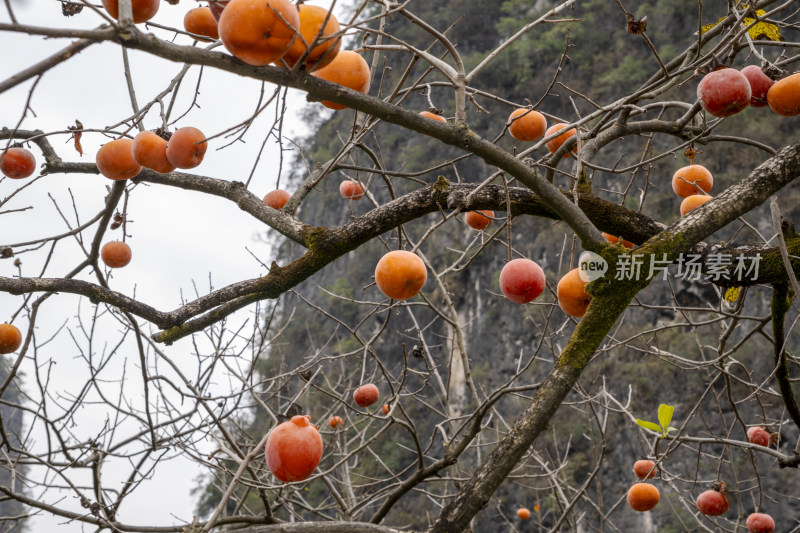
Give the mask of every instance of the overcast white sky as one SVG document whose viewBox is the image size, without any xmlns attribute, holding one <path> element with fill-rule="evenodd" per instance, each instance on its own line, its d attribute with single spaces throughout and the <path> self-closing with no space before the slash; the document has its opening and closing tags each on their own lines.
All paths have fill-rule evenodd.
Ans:
<svg viewBox="0 0 800 533">
<path fill-rule="evenodd" d="M 193 280 L 201 292 L 208 292 L 209 278 L 215 287 L 263 274 L 261 265 L 246 248 L 268 265 L 272 259 L 268 247 L 256 239 L 265 227 L 224 200 L 160 186 L 138 186 L 130 198 L 128 234 L 134 260 L 127 267 L 113 271 L 112 288 L 140 299 L 162 310 L 178 307 L 182 294 L 194 294 Z M 85 128 L 102 128 L 116 123 L 131 113 L 120 49 L 113 45 L 95 45 L 44 75 L 32 96 L 31 109 L 20 125 L 21 129 L 63 130 L 80 118 Z M 0 246 L 64 232 L 67 227 L 55 207 L 57 202 L 71 223 L 91 217 L 100 209 L 110 181 L 98 175 L 59 175 L 44 176 L 7 203 L 0 211 L 32 208 L 0 217 Z M 55 362 L 50 393 L 70 393 L 86 381 L 85 364 L 70 336 L 78 330 L 77 315 L 86 320 L 95 309 L 86 299 L 59 295 L 42 307 L 36 335 L 40 344 L 55 334 L 51 342 L 40 350 L 38 363 Z M 165 464 L 122 508 L 118 518 L 124 522 L 163 526 L 191 518 L 195 503 L 190 493 L 198 473 L 188 461 L 178 459 Z M 257 82 L 206 70 L 195 107 L 177 126 L 195 126 L 211 137 L 250 116 L 262 86 Z M 247 142 L 216 151 L 222 140 L 212 143 L 202 165 L 192 172 L 219 178 L 246 181 L 270 121 L 267 117 L 245 137 Z M 0 81 L 67 45 L 68 41 L 0 32 Z M 20 23 L 90 29 L 102 22 L 99 16 L 88 9 L 76 17 L 63 18 L 59 0 L 11 0 Z M 183 67 L 131 51 L 130 56 L 139 104 L 147 102 L 164 87 Z M 12 127 L 20 121 L 33 80 L 0 95 L 0 126 Z M 277 177 L 277 144 L 269 141 L 249 189 L 259 197 L 274 188 Z M 88 133 L 83 136 L 84 157 L 72 150 L 68 135 L 50 137 L 50 141 L 66 161 L 93 162 L 98 145 L 108 140 L 101 135 Z M 135 399 L 141 388 L 136 352 L 129 349 L 108 368 L 109 375 L 127 373 L 126 394 Z M 73 239 L 58 245 L 44 277 L 62 276 L 83 258 Z M 80 412 L 75 435 L 84 439 L 100 430 L 110 412 L 102 407 L 88 406 Z M 183 15 L 197 2 L 183 0 L 175 7 L 163 1 L 153 23 L 182 28 Z M 30 531 L 90 531 L 95 529 L 42 514 L 32 521 Z M 121 333 L 114 319 L 102 322 L 108 330 L 99 331 L 93 347 L 100 354 L 109 348 L 98 341 L 113 343 Z M 44 252 L 20 255 L 23 276 L 40 276 Z M 294 114 L 306 105 L 303 94 L 292 95 L 285 135 L 301 132 Z M 169 355 L 191 367 L 193 348 L 187 339 L 167 348 Z M 183 84 L 178 114 L 186 110 L 200 69 L 195 66 Z M 7 321 L 24 299 L 0 293 L 0 322 Z M 20 187 L 20 181 L 0 178 L 0 199 Z M 19 274 L 10 260 L 0 260 L 0 275 L 11 276 Z M 148 115 L 144 126 L 150 130 L 160 125 L 157 111 Z M 28 326 L 24 311 L 14 321 L 24 332 Z M 252 317 L 252 308 L 236 314 L 231 322 Z M 10 21 L 5 5 L 0 3 L 0 22 Z M 34 374 L 32 359 L 23 364 L 25 376 Z M 106 483 L 113 484 L 115 468 L 107 471 Z M 151 30 L 164 38 L 173 37 L 167 31 Z M 190 44 L 188 36 L 179 36 L 176 41 Z M 81 513 L 77 500 L 68 505 Z M 43 442 L 43 435 L 33 434 L 36 442 Z M 129 472 L 122 464 L 119 476 Z M 81 279 L 93 280 L 89 271 Z M 42 155 L 34 148 L 38 164 Z"/>
</svg>

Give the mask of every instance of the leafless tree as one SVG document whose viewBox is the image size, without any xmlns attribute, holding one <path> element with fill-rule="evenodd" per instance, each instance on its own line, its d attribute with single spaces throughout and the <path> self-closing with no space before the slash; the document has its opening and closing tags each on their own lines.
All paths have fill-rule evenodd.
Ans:
<svg viewBox="0 0 800 533">
<path fill-rule="evenodd" d="M 747 442 L 746 428 L 760 424 L 782 436 L 798 435 L 800 412 L 792 387 L 799 365 L 790 342 L 796 321 L 800 240 L 777 201 L 800 175 L 800 146 L 791 139 L 755 138 L 715 133 L 727 121 L 705 113 L 699 102 L 678 96 L 719 62 L 741 66 L 747 57 L 788 75 L 796 61 L 797 1 L 728 2 L 726 15 L 712 27 L 700 29 L 703 3 L 698 1 L 686 32 L 698 30 L 692 45 L 664 60 L 641 22 L 618 1 L 619 23 L 653 52 L 652 73 L 638 89 L 598 103 L 558 81 L 569 52 L 567 43 L 541 101 L 556 90 L 573 102 L 574 115 L 546 117 L 580 131 L 553 154 L 542 148 L 559 134 L 546 135 L 518 150 L 510 148 L 505 118 L 490 139 L 470 128 L 471 117 L 489 102 L 513 109 L 527 106 L 478 89 L 481 76 L 525 36 L 556 24 L 581 24 L 573 14 L 581 0 L 549 3 L 475 65 L 465 60 L 447 29 L 415 16 L 413 2 L 366 1 L 349 6 L 339 34 L 371 61 L 373 89 L 365 95 L 319 79 L 298 68 L 248 65 L 228 54 L 219 42 L 198 44 L 181 28 L 154 20 L 133 25 L 129 0 L 120 0 L 120 21 L 86 0 L 48 3 L 102 24 L 91 29 L 31 23 L 7 0 L 0 27 L 8 52 L 30 38 L 68 41 L 63 49 L 0 82 L 0 95 L 26 87 L 25 108 L 2 111 L 4 149 L 18 143 L 34 152 L 42 168 L 29 180 L 0 179 L 2 319 L 23 329 L 23 345 L 9 357 L 0 390 L 3 405 L 25 413 L 25 426 L 15 433 L 2 428 L 0 463 L 11 481 L 0 486 L 3 498 L 104 531 L 195 532 L 227 527 L 249 532 L 384 532 L 424 528 L 433 533 L 471 530 L 488 507 L 510 531 L 521 527 L 497 491 L 507 482 L 536 494 L 535 521 L 541 530 L 621 531 L 626 495 L 604 470 L 618 424 L 624 424 L 659 469 L 656 479 L 676 524 L 697 524 L 703 531 L 735 531 L 750 510 L 797 499 L 764 480 L 768 471 L 800 464 L 800 449 L 782 445 L 760 446 Z M 147 209 L 135 201 L 146 187 L 168 188 L 230 202 L 269 230 L 274 247 L 292 248 L 285 263 L 264 261 L 264 275 L 200 289 L 169 305 L 120 290 L 99 256 L 111 234 L 129 235 L 131 220 Z M 557 272 L 577 267 L 578 247 L 603 258 L 609 271 L 586 287 L 592 301 L 582 319 L 568 318 L 559 308 L 552 278 L 542 298 L 518 310 L 536 331 L 537 341 L 521 347 L 510 375 L 475 371 L 470 341 L 473 323 L 484 319 L 458 306 L 449 283 L 494 245 L 521 256 L 514 227 L 529 219 L 561 221 L 567 233 Z M 194 109 L 205 84 L 199 70 L 263 85 L 248 119 L 208 134 L 208 145 L 224 150 L 252 138 L 247 182 L 182 171 L 161 174 L 146 168 L 133 179 L 110 182 L 73 151 L 82 141 L 131 137 L 154 122 L 169 129 L 188 124 L 173 103 L 189 90 Z M 288 88 L 347 106 L 353 120 L 330 161 L 307 165 L 285 208 L 267 207 L 251 181 L 265 142 L 277 139 L 283 149 Z M 112 44 L 123 54 L 131 110 L 100 123 L 56 128 L 29 105 L 52 69 L 67 69 L 87 50 Z M 761 164 L 742 170 L 737 182 L 669 225 L 650 217 L 645 202 L 660 163 L 712 144 L 758 152 Z M 425 263 L 429 280 L 419 297 L 405 301 L 388 300 L 366 279 L 363 291 L 300 290 L 338 259 L 366 247 L 413 250 Z M 657 418 L 634 407 L 627 391 L 606 386 L 605 378 L 579 379 L 623 350 L 666 363 L 683 376 L 688 406 L 662 434 L 635 421 Z M 126 514 L 126 504 L 148 478 L 176 457 L 189 458 L 204 471 L 213 502 L 208 516 L 172 525 Z M 269 474 L 262 455 L 268 432 L 296 403 L 311 412 L 325 439 L 324 461 L 306 481 L 284 484 Z M 99 210 L 51 196 L 59 220 L 45 236 L 22 240 L 15 221 L 44 212 L 48 198 L 27 206 L 26 188 L 62 175 L 85 175 L 107 191 Z M 458 151 L 418 172 L 386 167 L 378 146 L 387 125 Z M 322 226 L 307 206 L 319 189 L 346 176 L 365 186 L 367 208 L 335 227 Z M 686 256 L 692 256 L 718 302 L 684 303 L 653 266 L 685 265 Z M 440 255 L 427 246 L 437 233 L 472 210 L 494 210 L 493 226 Z M 578 479 L 569 473 L 571 443 L 545 440 L 558 410 L 583 421 L 588 464 Z M 128 56 L 135 51 L 159 60 L 174 73 L 145 103 Z M 700 517 L 693 500 L 702 486 L 724 479 L 737 516 Z M 327 326 L 309 333 L 313 347 L 301 356 L 286 354 L 285 328 L 306 326 L 292 313 L 300 307 Z M 402 104 L 432 90 L 455 111 L 445 122 L 430 120 Z M 352 390 L 365 381 L 380 383 L 388 414 L 352 405 Z M 674 318 L 645 330 L 629 328 L 625 316 L 662 308 Z M 625 154 L 612 169 L 598 162 L 620 139 L 641 138 L 637 155 Z M 436 176 L 467 158 L 480 159 L 487 173 L 450 180 Z M 422 31 L 430 46 L 393 36 L 390 20 L 403 19 Z M 81 376 L 65 381 L 57 368 L 65 346 L 83 368 Z M 414 518 L 391 519 L 397 503 L 413 496 L 425 505 Z M 405 448 L 401 465 L 384 462 L 378 446 L 390 438 Z M 410 324 L 403 343 L 385 346 L 391 319 Z M 755 342 L 767 342 L 773 351 L 757 369 L 747 357 Z M 380 69 L 387 55 L 405 59 L 407 72 L 393 76 Z M 92 79 L 76 72 L 75 86 L 62 90 L 66 106 Z M 653 304 L 644 297 L 655 279 L 670 302 Z M 81 424 L 87 406 L 103 412 L 101 424 Z M 332 301 L 352 306 L 357 320 L 342 318 Z M 601 231 L 638 245 L 633 251 L 609 242 Z M 67 246 L 76 260 L 67 266 L 53 258 Z M 762 28 L 784 35 L 784 40 L 758 39 Z M 609 192 L 597 184 L 611 175 L 619 185 Z M 331 416 L 342 416 L 342 428 L 328 429 Z M 762 412 L 757 422 L 740 415 L 743 410 Z M 736 266 L 759 265 L 742 278 Z M 164 267 L 181 257 L 176 244 Z M 9 529 L 25 517 L 4 517 Z M 638 260 L 642 275 L 625 274 Z M 8 399 L 17 386 L 24 399 Z M 487 297 L 504 298 L 495 286 Z"/>
</svg>

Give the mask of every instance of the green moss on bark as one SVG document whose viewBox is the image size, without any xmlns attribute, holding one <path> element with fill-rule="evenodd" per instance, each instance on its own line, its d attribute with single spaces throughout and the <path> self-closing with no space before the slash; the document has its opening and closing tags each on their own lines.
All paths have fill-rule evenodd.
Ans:
<svg viewBox="0 0 800 533">
<path fill-rule="evenodd" d="M 433 190 L 437 192 L 443 192 L 447 191 L 450 187 L 450 181 L 443 176 L 439 175 L 436 181 L 433 186 Z"/>
<path fill-rule="evenodd" d="M 780 282 L 788 280 L 786 270 L 779 249 L 773 252 L 762 256 L 759 262 L 759 276 L 758 281 L 765 283 Z M 800 255 L 800 238 L 793 238 L 786 241 L 786 245 L 792 267 L 796 275 L 800 270 L 800 260 L 792 258 Z"/>
<path fill-rule="evenodd" d="M 615 280 L 612 273 L 587 285 L 587 291 L 592 297 L 592 301 L 587 309 L 586 313 L 576 328 L 558 360 L 558 367 L 568 366 L 580 372 L 587 366 L 593 355 L 618 319 L 625 311 L 636 294 L 649 284 L 649 280 Z M 615 248 L 609 245 L 606 250 Z"/>
<path fill-rule="evenodd" d="M 303 235 L 306 246 L 309 251 L 314 250 L 318 245 L 320 241 L 328 236 L 330 231 L 327 227 L 315 226 L 304 231 Z"/>
</svg>

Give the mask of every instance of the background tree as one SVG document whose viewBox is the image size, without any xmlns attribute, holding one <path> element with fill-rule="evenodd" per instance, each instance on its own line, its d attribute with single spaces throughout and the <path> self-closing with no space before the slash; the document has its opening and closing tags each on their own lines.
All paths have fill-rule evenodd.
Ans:
<svg viewBox="0 0 800 533">
<path fill-rule="evenodd" d="M 797 237 L 792 227 L 794 179 L 800 168 L 798 145 L 788 145 L 797 120 L 752 107 L 718 119 L 697 102 L 696 84 L 715 64 L 762 64 L 791 73 L 794 61 L 796 2 L 708 3 L 652 2 L 632 10 L 619 2 L 510 2 L 356 3 L 337 11 L 345 48 L 359 50 L 372 69 L 372 87 L 367 95 L 325 82 L 300 67 L 254 65 L 249 55 L 236 60 L 216 42 L 202 45 L 166 15 L 189 9 L 165 5 L 144 25 L 122 0 L 117 23 L 105 10 L 83 2 L 52 3 L 72 16 L 56 26 L 24 19 L 10 2 L 0 30 L 14 42 L 43 37 L 76 39 L 63 50 L 0 82 L 0 93 L 24 90 L 25 97 L 0 136 L 31 151 L 42 166 L 31 180 L 2 179 L 3 309 L 24 334 L 1 389 L 4 405 L 28 412 L 28 433 L 3 441 L 5 466 L 22 481 L 0 489 L 9 500 L 91 526 L 128 531 L 176 531 L 238 525 L 250 531 L 494 531 L 498 528 L 554 530 L 735 530 L 756 509 L 771 513 L 781 531 L 797 528 L 796 451 L 800 415 L 792 386 Z M 136 285 L 120 286 L 147 246 L 136 220 L 163 215 L 147 201 L 165 189 L 213 199 L 214 210 L 233 205 L 269 229 L 274 252 L 252 251 L 261 270 L 175 296 L 142 296 Z M 104 124 L 53 125 L 36 109 L 37 95 L 53 69 L 67 69 L 98 44 L 120 52 L 128 106 Z M 164 174 L 147 168 L 127 180 L 105 182 L 105 156 L 90 164 L 73 151 L 125 138 L 146 130 L 197 127 L 203 113 L 224 118 L 197 140 L 242 165 L 212 175 L 190 161 Z M 201 518 L 168 524 L 147 522 L 127 510 L 149 476 L 188 456 L 207 472 L 200 490 Z M 267 432 L 285 417 L 303 412 L 322 427 L 323 460 L 310 479 L 286 485 L 268 473 L 263 456 Z M 395 248 L 412 251 L 424 261 L 428 278 L 420 295 L 404 301 L 386 299 L 370 280 L 380 256 Z M 558 281 L 577 264 L 582 249 L 606 260 L 609 273 L 586 287 L 592 301 L 582 318 L 568 317 L 556 303 Z M 544 294 L 527 306 L 511 303 L 500 292 L 497 277 L 505 263 L 520 256 L 535 260 L 548 278 Z M 510 139 L 508 114 L 529 104 L 547 118 L 581 132 L 552 154 L 545 147 L 552 134 L 527 142 Z M 81 175 L 95 205 L 65 191 L 50 193 L 57 217 L 45 236 L 18 238 L 45 207 L 25 196 L 39 184 L 57 190 L 54 174 Z M 671 177 L 691 161 L 707 166 L 714 176 L 713 199 L 680 218 Z M 661 504 L 639 515 L 626 505 L 633 461 L 643 455 L 655 461 Z M 351 108 L 320 116 L 317 102 L 307 110 L 310 137 L 290 142 L 282 136 L 292 100 L 288 88 Z M 273 162 L 292 197 L 278 210 L 263 203 L 262 151 L 272 141 L 297 157 Z M 165 224 L 160 269 L 169 271 L 190 241 L 212 249 L 203 236 L 178 233 Z M 701 515 L 694 498 L 720 480 L 726 484 L 731 509 L 719 518 Z M 100 248 L 110 240 L 131 242 L 133 262 L 119 271 L 105 268 Z M 64 381 L 55 370 L 66 339 L 84 374 Z M 217 83 L 252 107 L 241 121 L 224 99 L 205 96 Z M 354 405 L 352 391 L 368 381 L 379 385 L 380 401 L 367 409 Z M 493 210 L 493 223 L 482 233 L 464 226 L 465 211 Z M 340 181 L 357 181 L 367 193 L 358 201 L 341 199 Z M 776 434 L 777 443 L 748 443 L 748 430 L 759 425 Z M 136 69 L 143 56 L 172 69 L 164 77 Z M 75 306 L 70 317 L 48 318 L 53 299 Z M 175 205 L 179 218 L 228 216 Z M 703 281 L 685 279 L 688 256 L 702 269 Z M 86 405 L 98 406 L 100 423 L 82 424 Z M 637 249 L 611 245 L 602 232 L 633 242 Z M 429 106 L 441 109 L 444 123 L 418 114 Z M 534 510 L 529 523 L 514 517 L 522 506 Z M 759 266 L 739 279 L 736 265 Z M 667 280 L 649 266 L 671 266 Z M 24 401 L 11 396 L 14 384 L 26 391 Z M 641 259 L 640 276 L 623 274 Z M 77 92 L 96 80 L 76 80 Z"/>
</svg>

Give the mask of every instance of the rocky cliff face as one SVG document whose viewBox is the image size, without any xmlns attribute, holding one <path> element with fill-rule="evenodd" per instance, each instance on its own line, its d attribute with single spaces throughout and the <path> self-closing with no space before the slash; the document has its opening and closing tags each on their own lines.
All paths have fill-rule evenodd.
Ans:
<svg viewBox="0 0 800 533">
<path fill-rule="evenodd" d="M 23 412 L 11 404 L 21 402 L 19 392 L 12 386 L 3 397 L 8 403 L 0 403 L 0 417 L 6 436 L 15 447 L 19 447 L 19 442 L 23 429 Z M 25 529 L 25 521 L 20 519 L 25 513 L 24 507 L 17 501 L 0 498 L 0 531 L 19 533 Z M 20 458 L 16 456 L 9 456 L 3 455 L 0 459 L 0 485 L 7 487 L 13 487 L 15 491 L 24 492 L 24 482 L 23 475 L 26 469 L 15 462 Z M 4 360 L 0 362 L 0 383 L 4 381 L 8 375 Z"/>
<path fill-rule="evenodd" d="M 483 401 L 496 389 L 510 384 L 524 389 L 497 402 L 485 425 L 501 430 L 511 423 L 567 341 L 576 323 L 556 307 L 555 285 L 581 252 L 566 224 L 529 217 L 512 218 L 511 241 L 515 255 L 535 259 L 547 274 L 548 288 L 536 303 L 521 307 L 502 297 L 496 280 L 508 257 L 508 233 L 496 222 L 484 235 L 473 231 L 459 217 L 440 226 L 419 249 L 437 270 L 455 266 L 439 283 L 429 278 L 422 295 L 437 305 L 438 313 L 422 306 L 384 308 L 376 305 L 382 298 L 370 283 L 376 261 L 387 250 L 399 246 L 396 231 L 349 253 L 282 300 L 283 331 L 262 372 L 290 368 L 320 354 L 336 361 L 322 371 L 344 400 L 359 380 L 381 382 L 382 397 L 400 384 L 400 374 L 406 380 L 399 400 L 416 422 L 420 438 L 433 457 L 443 450 L 435 425 L 471 412 L 473 398 Z M 665 504 L 646 514 L 633 513 L 623 499 L 634 480 L 630 466 L 639 456 L 665 452 L 669 444 L 645 440 L 630 416 L 654 420 L 658 403 L 674 404 L 677 424 L 692 416 L 686 431 L 695 436 L 724 432 L 721 420 L 761 420 L 756 403 L 730 404 L 727 392 L 742 393 L 734 376 L 741 370 L 763 378 L 769 388 L 772 360 L 770 343 L 747 328 L 735 331 L 728 341 L 730 346 L 748 337 L 727 377 L 719 378 L 712 360 L 721 332 L 715 316 L 702 310 L 724 308 L 721 290 L 706 282 L 678 279 L 673 267 L 669 280 L 655 280 L 621 321 L 567 403 L 561 407 L 550 429 L 477 520 L 474 531 L 495 531 L 520 506 L 539 507 L 538 524 L 551 528 L 569 502 L 576 498 L 575 511 L 559 530 L 596 531 L 605 514 L 621 531 L 666 532 L 695 530 L 692 509 L 679 501 L 678 494 L 688 499 L 716 475 L 721 460 L 726 475 L 754 476 L 747 463 L 757 461 L 764 491 L 798 494 L 800 478 L 795 470 L 780 470 L 768 457 L 729 450 L 719 445 L 685 445 L 671 452 L 665 466 L 670 480 L 660 484 Z M 559 81 L 602 101 L 635 86 L 652 65 L 648 50 L 627 39 L 615 2 L 586 1 L 569 15 L 582 20 L 569 34 L 575 50 Z M 564 28 L 547 28 L 516 45 L 479 80 L 480 88 L 513 101 L 537 100 L 549 83 L 564 42 Z M 590 180 L 596 194 L 636 209 L 645 198 L 643 212 L 668 224 L 678 217 L 678 204 L 670 188 L 671 173 L 685 163 L 679 153 L 645 171 L 622 176 L 594 170 Z M 468 15 L 451 33 L 476 61 L 515 26 L 514 8 L 527 2 L 475 2 L 463 0 L 414 6 L 423 18 L 440 21 Z M 381 125 L 369 144 L 382 154 L 386 168 L 414 172 L 459 155 L 458 149 L 436 145 L 393 126 Z M 338 181 L 354 171 L 333 172 L 307 199 L 297 216 L 311 224 L 335 227 L 366 212 L 368 202 L 345 202 L 337 195 Z M 686 19 L 697 15 L 685 12 L 685 3 L 667 0 L 648 4 L 648 18 L 655 44 L 677 50 L 688 40 Z M 713 172 L 720 191 L 757 165 L 763 154 L 755 150 L 733 150 L 706 145 L 697 158 Z M 320 123 L 307 143 L 311 166 L 327 161 L 352 126 L 352 111 L 343 111 Z M 670 149 L 673 139 L 625 139 L 592 162 L 606 168 L 641 155 L 646 142 L 652 153 Z M 388 515 L 387 523 L 422 528 L 429 522 L 423 509 L 435 516 L 437 509 L 422 495 L 411 495 L 399 502 Z M 452 181 L 481 182 L 494 171 L 481 162 L 469 159 L 414 178 L 432 184 L 440 175 Z M 508 109 L 488 100 L 479 102 L 487 112 L 471 108 L 470 127 L 487 135 L 501 131 Z M 378 442 L 382 460 L 398 470 L 414 460 L 404 433 Z M 359 173 L 378 202 L 389 201 L 388 182 L 398 196 L 408 189 L 406 180 Z M 792 500 L 767 506 L 782 530 L 789 530 L 800 513 L 800 502 Z M 771 119 L 750 108 L 746 119 L 722 128 L 758 137 Z M 763 317 L 769 313 L 769 290 L 755 287 L 748 292 L 746 316 Z M 491 439 L 483 440 L 449 476 L 463 477 L 492 447 Z M 552 114 L 575 115 L 563 89 L 542 103 Z M 414 242 L 442 217 L 436 213 L 403 228 Z M 330 401 L 311 394 L 304 404 L 317 417 L 330 412 Z M 763 234 L 770 234 L 769 217 L 762 210 L 747 218 Z M 404 38 L 424 40 L 416 29 L 397 21 L 390 28 Z M 799 434 L 789 423 L 782 431 L 782 449 L 791 450 Z M 785 215 L 798 219 L 794 189 L 782 198 Z M 687 371 L 680 360 L 708 361 L 708 371 Z M 431 95 L 447 117 L 450 106 L 445 89 Z M 426 97 L 415 93 L 405 102 L 406 107 L 426 109 Z M 288 243 L 282 247 L 280 263 L 299 253 Z M 781 400 L 770 393 L 763 400 L 773 414 Z M 394 77 L 405 64 L 388 55 Z M 723 241 L 734 237 L 735 227 L 711 238 Z M 303 384 L 288 382 L 283 397 L 288 397 Z M 740 499 L 741 511 L 753 510 L 753 502 Z M 692 101 L 693 84 L 686 84 L 685 101 Z M 785 135 L 794 123 L 783 122 L 777 126 Z M 743 439 L 741 430 L 729 430 L 731 438 Z M 568 189 L 570 179 L 559 176 L 559 185 Z M 749 239 L 739 232 L 738 244 Z"/>
</svg>

